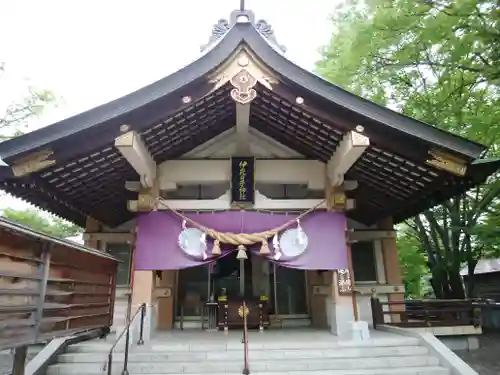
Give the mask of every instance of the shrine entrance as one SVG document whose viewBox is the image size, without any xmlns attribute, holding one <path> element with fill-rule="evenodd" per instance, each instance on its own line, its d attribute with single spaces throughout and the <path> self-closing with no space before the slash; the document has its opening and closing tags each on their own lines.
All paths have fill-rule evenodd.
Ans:
<svg viewBox="0 0 500 375">
<path fill-rule="evenodd" d="M 243 299 L 254 305 L 264 304 L 271 321 L 279 321 L 279 327 L 283 327 L 283 320 L 287 321 L 292 326 L 307 326 L 309 322 L 309 310 L 307 294 L 307 284 L 305 271 L 280 266 L 264 259 L 255 254 L 249 254 L 248 259 L 240 260 L 236 259 L 236 251 L 210 264 L 179 270 L 177 284 L 176 321 L 185 328 L 191 328 L 200 327 L 202 314 L 207 315 L 207 311 L 202 311 L 206 302 L 241 301 Z"/>
</svg>

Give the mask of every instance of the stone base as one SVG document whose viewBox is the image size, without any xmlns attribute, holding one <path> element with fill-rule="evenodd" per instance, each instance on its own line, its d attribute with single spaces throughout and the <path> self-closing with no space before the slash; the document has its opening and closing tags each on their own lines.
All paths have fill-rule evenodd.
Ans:
<svg viewBox="0 0 500 375">
<path fill-rule="evenodd" d="M 358 341 L 368 340 L 370 339 L 370 335 L 368 323 L 364 321 L 354 321 L 350 322 L 352 337 L 353 340 Z"/>
<path fill-rule="evenodd" d="M 332 298 L 326 298 L 326 306 L 328 326 L 331 333 L 341 338 L 350 339 L 351 333 L 351 327 L 349 323 L 353 321 L 354 319 L 352 304 L 350 296 L 340 296 L 337 301 L 334 302 Z"/>
<path fill-rule="evenodd" d="M 144 319 L 142 340 L 143 338 L 144 343 L 148 342 L 156 329 L 156 310 L 152 305 L 147 305 L 145 314 Z M 139 313 L 135 318 L 131 325 L 130 332 L 130 339 L 131 345 L 135 345 L 139 342 L 140 334 L 141 314 Z"/>
</svg>

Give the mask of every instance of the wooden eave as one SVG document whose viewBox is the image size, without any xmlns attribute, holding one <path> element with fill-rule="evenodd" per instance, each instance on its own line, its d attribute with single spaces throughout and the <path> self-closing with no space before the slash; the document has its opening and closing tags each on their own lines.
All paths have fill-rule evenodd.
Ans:
<svg viewBox="0 0 500 375">
<path fill-rule="evenodd" d="M 193 92 L 197 90 L 199 99 L 212 89 L 205 77 L 230 57 L 242 43 L 247 45 L 263 63 L 280 75 L 285 82 L 308 91 L 319 99 L 322 105 L 335 105 L 369 120 L 448 150 L 474 159 L 479 157 L 485 147 L 479 144 L 413 119 L 371 102 L 342 89 L 299 67 L 276 52 L 250 23 L 241 23 L 234 26 L 219 43 L 202 57 L 179 71 L 139 90 L 116 100 L 28 134 L 0 144 L 0 157 L 7 163 L 28 152 L 32 152 L 50 144 L 54 151 L 59 151 L 59 142 L 62 149 L 68 147 L 67 142 L 76 135 L 83 137 L 99 135 L 102 140 L 92 139 L 100 143 L 119 135 L 119 126 L 125 123 L 131 125 L 134 130 L 140 131 L 182 107 L 182 96 L 187 95 L 193 96 Z M 85 154 L 83 145 L 78 148 L 77 153 Z M 75 149 L 74 142 L 70 148 Z M 192 97 L 194 102 L 198 97 Z"/>
<path fill-rule="evenodd" d="M 358 202 L 358 208 L 349 214 L 357 221 L 370 223 L 386 216 L 393 216 L 400 221 L 465 190 L 484 180 L 497 165 L 469 166 L 467 175 L 458 177 L 425 164 L 430 149 L 441 149 L 470 162 L 478 158 L 485 147 L 397 113 L 356 96 L 298 67 L 275 51 L 251 24 L 236 24 L 223 39 L 202 57 L 174 74 L 122 98 L 28 134 L 0 144 L 0 157 L 10 165 L 26 155 L 41 150 L 50 149 L 53 153 L 54 164 L 30 175 L 14 178 L 10 167 L 0 167 L 0 188 L 83 226 L 88 215 L 110 226 L 116 226 L 135 217 L 126 208 L 126 201 L 135 195 L 124 188 L 124 181 L 137 179 L 137 174 L 112 144 L 120 133 L 120 126 L 125 124 L 139 133 L 157 164 L 179 157 L 235 125 L 235 107 L 229 95 L 230 85 L 224 85 L 216 90 L 207 78 L 241 47 L 246 48 L 275 74 L 279 81 L 271 90 L 261 85 L 256 87 L 258 93 L 251 106 L 251 126 L 309 158 L 327 162 L 344 133 L 360 124 L 371 141 L 370 147 L 349 172 L 347 177 L 358 180 L 361 187 L 352 193 Z M 305 99 L 302 107 L 294 102 L 297 95 Z M 182 99 L 186 97 L 191 99 L 188 104 Z"/>
</svg>

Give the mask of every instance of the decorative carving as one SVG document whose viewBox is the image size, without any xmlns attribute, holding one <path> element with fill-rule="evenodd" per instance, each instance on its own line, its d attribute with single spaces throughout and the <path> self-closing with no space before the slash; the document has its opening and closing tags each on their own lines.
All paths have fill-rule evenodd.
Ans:
<svg viewBox="0 0 500 375">
<path fill-rule="evenodd" d="M 272 27 L 266 20 L 260 19 L 254 26 L 257 31 L 273 45 L 279 49 L 282 53 L 286 53 L 286 48 L 284 45 L 280 45 L 277 40 Z"/>
<path fill-rule="evenodd" d="M 44 151 L 39 151 L 24 157 L 14 162 L 12 166 L 12 169 L 14 176 L 19 177 L 27 175 L 31 173 L 39 171 L 47 167 L 55 164 L 57 162 L 52 158 L 48 159 L 54 154 L 52 150 L 42 150 Z"/>
<path fill-rule="evenodd" d="M 200 52 L 204 52 L 210 47 L 217 43 L 220 39 L 222 39 L 225 35 L 230 29 L 230 24 L 228 20 L 224 19 L 220 19 L 213 27 L 212 29 L 212 33 L 207 44 L 201 46 L 200 48 Z"/>
<path fill-rule="evenodd" d="M 229 21 L 225 19 L 221 19 L 213 26 L 211 35 L 207 44 L 200 47 L 200 52 L 204 52 L 212 47 L 225 36 L 228 32 L 236 23 L 241 22 L 240 19 L 245 19 L 245 22 L 251 23 L 258 32 L 267 40 L 269 44 L 282 53 L 286 53 L 286 47 L 278 43 L 273 29 L 267 21 L 262 19 L 256 22 L 254 13 L 252 11 L 245 9 L 240 9 L 232 12 Z"/>
<path fill-rule="evenodd" d="M 250 74 L 247 70 L 244 69 L 231 78 L 230 82 L 234 89 L 230 91 L 232 99 L 241 104 L 247 104 L 251 102 L 257 95 L 256 91 L 253 87 L 257 84 L 257 79 Z"/>
<path fill-rule="evenodd" d="M 151 211 L 155 208 L 156 200 L 154 197 L 148 194 L 139 194 L 138 197 L 136 211 L 139 212 L 147 212 Z"/>
<path fill-rule="evenodd" d="M 435 167 L 449 172 L 458 176 L 465 176 L 467 169 L 466 162 L 452 155 L 436 150 L 432 150 L 428 152 L 432 158 L 426 160 L 426 164 L 431 165 Z"/>
<path fill-rule="evenodd" d="M 238 309 L 238 314 L 242 319 L 244 316 L 248 316 L 249 312 L 249 310 L 247 306 L 241 305 Z"/>
<path fill-rule="evenodd" d="M 338 289 L 340 294 L 347 294 L 352 292 L 352 283 L 349 270 L 347 269 L 340 269 L 337 271 L 338 277 Z"/>
<path fill-rule="evenodd" d="M 213 90 L 216 90 L 227 83 L 230 82 L 234 88 L 231 92 L 231 96 L 236 102 L 244 104 L 251 102 L 256 97 L 257 93 L 254 87 L 258 82 L 269 90 L 273 90 L 272 85 L 278 82 L 274 77 L 252 58 L 252 56 L 243 47 L 242 50 L 231 60 L 222 66 L 220 70 L 210 77 L 210 82 L 215 84 Z"/>
</svg>

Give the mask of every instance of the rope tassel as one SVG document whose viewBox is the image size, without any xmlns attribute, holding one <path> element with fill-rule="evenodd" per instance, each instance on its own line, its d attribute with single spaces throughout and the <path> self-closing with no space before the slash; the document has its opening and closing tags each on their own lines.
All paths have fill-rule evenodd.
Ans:
<svg viewBox="0 0 500 375">
<path fill-rule="evenodd" d="M 212 251 L 212 255 L 221 255 L 220 241 L 216 239 L 213 244 Z"/>
<path fill-rule="evenodd" d="M 268 245 L 268 241 L 267 240 L 263 240 L 262 243 L 260 250 L 260 254 L 262 255 L 266 255 L 270 253 L 271 252 Z"/>
</svg>

